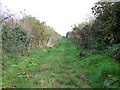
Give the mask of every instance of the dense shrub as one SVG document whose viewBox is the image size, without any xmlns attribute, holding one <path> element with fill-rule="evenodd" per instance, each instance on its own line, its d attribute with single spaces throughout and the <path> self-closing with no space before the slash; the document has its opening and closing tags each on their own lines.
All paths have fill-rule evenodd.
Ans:
<svg viewBox="0 0 120 90">
<path fill-rule="evenodd" d="M 22 54 L 27 51 L 27 46 L 26 43 L 27 45 L 26 41 L 27 43 L 26 39 L 27 41 L 26 37 L 27 39 L 25 31 L 21 28 L 23 27 L 17 27 L 13 29 L 9 29 L 11 28 L 7 26 L 3 26 L 2 31 L 2 47 L 3 51 L 10 53 L 21 54 Z"/>
<path fill-rule="evenodd" d="M 106 48 L 108 49 L 105 49 L 105 52 L 108 56 L 113 57 L 120 63 L 120 44 L 115 44 L 113 45 Z"/>
<path fill-rule="evenodd" d="M 119 61 L 120 59 L 120 28 L 119 29 L 120 25 L 120 2 L 97 2 L 93 8 L 92 6 L 92 11 L 95 17 L 95 18 L 92 22 L 92 20 L 87 23 L 83 24 L 85 23 L 79 24 L 79 25 L 72 28 L 72 31 L 67 33 L 66 36 L 68 38 L 73 42 L 79 46 L 84 48 L 90 50 L 91 48 L 97 50 L 97 51 L 108 55 L 115 58 L 115 59 Z"/>
<path fill-rule="evenodd" d="M 68 32 L 66 36 L 68 38 L 74 43 L 77 44 L 78 47 L 83 47 L 83 48 L 88 50 L 92 49 L 92 43 L 91 30 L 89 25 L 87 25 L 82 28 L 82 29 L 77 26 L 74 27 L 72 32 Z"/>
<path fill-rule="evenodd" d="M 110 55 L 108 56 L 114 57 L 118 62 L 120 59 L 120 30 L 119 26 L 120 28 L 120 22 L 119 24 L 120 18 L 117 17 L 120 17 L 120 2 L 99 2 L 97 3 L 96 3 L 94 7 L 93 6 L 92 11 L 94 15 L 96 18 L 96 19 L 92 25 L 92 37 L 94 38 L 95 44 L 94 43 L 95 49 L 105 51 L 105 54 Z"/>
<path fill-rule="evenodd" d="M 99 2 L 97 3 L 96 3 L 94 7 L 93 6 L 92 11 L 96 18 L 95 22 L 92 27 L 92 28 L 94 35 L 93 35 L 97 40 L 100 43 L 105 43 L 107 45 L 116 44 L 120 43 L 120 21 L 119 23 L 120 19 L 120 2 Z"/>
</svg>

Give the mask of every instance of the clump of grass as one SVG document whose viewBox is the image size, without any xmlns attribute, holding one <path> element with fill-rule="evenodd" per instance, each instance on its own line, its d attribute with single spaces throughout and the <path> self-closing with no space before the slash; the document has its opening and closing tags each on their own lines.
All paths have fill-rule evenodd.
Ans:
<svg viewBox="0 0 120 90">
<path fill-rule="evenodd" d="M 115 59 L 109 58 L 108 57 L 104 55 L 105 56 L 101 55 L 94 55 L 88 58 L 85 58 L 80 61 L 79 66 L 82 67 L 83 71 L 84 69 L 84 73 L 86 73 L 90 80 L 89 79 L 91 87 L 105 87 L 104 83 L 107 78 L 108 80 L 108 76 L 110 75 L 115 78 L 119 78 L 120 72 L 118 65 L 114 60 Z M 117 85 L 116 87 L 118 87 Z"/>
</svg>

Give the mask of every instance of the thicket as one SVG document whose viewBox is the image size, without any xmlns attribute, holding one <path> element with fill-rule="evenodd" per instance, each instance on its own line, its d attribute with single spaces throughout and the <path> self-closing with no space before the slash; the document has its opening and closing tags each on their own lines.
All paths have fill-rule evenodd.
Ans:
<svg viewBox="0 0 120 90">
<path fill-rule="evenodd" d="M 93 37 L 98 43 L 101 47 L 103 47 L 102 49 L 104 50 L 106 48 L 108 49 L 107 52 L 110 55 L 114 57 L 119 61 L 120 59 L 120 27 L 119 29 L 120 25 L 120 17 L 119 19 L 120 15 L 120 2 L 100 2 L 96 3 L 94 7 L 92 9 L 93 14 L 95 15 L 96 19 L 92 27 Z"/>
<path fill-rule="evenodd" d="M 1 27 L 0 30 L 2 34 L 2 47 L 3 53 L 16 54 L 17 56 L 17 54 L 21 55 L 25 55 L 30 53 L 30 50 L 38 48 L 36 49 L 39 49 L 48 48 L 53 46 L 61 36 L 56 32 L 55 32 L 53 28 L 49 26 L 44 22 L 39 21 L 37 18 L 30 16 L 32 15 L 27 15 L 23 12 L 20 12 L 21 18 L 15 14 L 10 11 L 10 10 L 5 7 L 1 5 L 0 6 L 0 23 Z"/>
<path fill-rule="evenodd" d="M 120 2 L 97 2 L 92 8 L 92 13 L 94 14 L 94 18 L 96 18 L 91 20 L 91 21 L 84 24 L 83 23 L 73 27 L 72 31 L 67 33 L 66 37 L 67 37 L 72 41 L 78 45 L 78 47 L 81 46 L 85 49 L 89 50 L 91 49 L 95 49 L 99 51 L 103 52 L 113 57 L 115 57 L 115 59 L 119 61 L 120 59 L 120 17 Z"/>
<path fill-rule="evenodd" d="M 26 42 L 27 38 L 27 35 L 23 29 L 22 27 L 17 27 L 11 30 L 9 27 L 5 26 L 3 26 L 2 31 L 2 49 L 6 52 L 18 54 L 25 54 L 25 53 L 27 50 L 27 42 L 26 44 L 27 40 Z"/>
</svg>

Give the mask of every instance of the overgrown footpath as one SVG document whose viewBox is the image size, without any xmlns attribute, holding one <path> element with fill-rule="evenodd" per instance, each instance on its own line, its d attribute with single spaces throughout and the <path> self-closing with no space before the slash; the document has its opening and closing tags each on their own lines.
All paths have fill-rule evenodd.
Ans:
<svg viewBox="0 0 120 90">
<path fill-rule="evenodd" d="M 11 55 L 3 55 L 3 72 L 2 70 L 3 76 L 2 80 L 3 82 L 3 88 L 52 88 L 92 88 L 96 87 L 103 88 L 116 88 L 120 87 L 120 70 L 119 72 L 120 65 L 113 59 L 107 56 L 106 54 L 97 52 L 96 50 L 87 51 L 83 49 L 77 49 L 75 45 L 74 45 L 68 40 L 64 38 L 62 38 L 58 44 L 53 48 L 48 50 L 49 49 L 39 50 L 32 50 L 32 52 L 30 56 L 25 56 L 11 57 Z"/>
</svg>

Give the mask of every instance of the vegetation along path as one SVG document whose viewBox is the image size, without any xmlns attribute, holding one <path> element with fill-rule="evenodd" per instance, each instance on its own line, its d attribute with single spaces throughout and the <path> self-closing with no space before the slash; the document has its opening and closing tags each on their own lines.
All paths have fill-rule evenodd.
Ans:
<svg viewBox="0 0 120 90">
<path fill-rule="evenodd" d="M 4 66 L 3 69 L 3 88 L 5 87 L 28 88 L 54 88 L 73 88 L 78 87 L 76 88 L 105 87 L 118 87 L 119 83 L 116 81 L 119 79 L 118 74 L 118 64 L 112 59 L 105 55 L 94 50 L 88 51 L 81 49 L 77 49 L 75 45 L 67 39 L 66 38 L 62 38 L 56 46 L 51 49 L 39 50 L 32 50 L 32 52 L 30 56 L 22 56 L 14 58 L 8 58 L 8 54 L 3 57 L 4 61 L 6 61 Z"/>
</svg>

